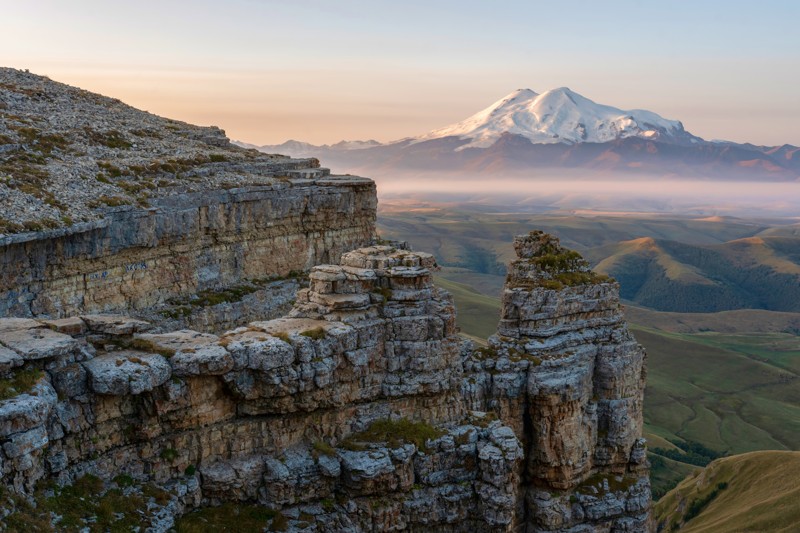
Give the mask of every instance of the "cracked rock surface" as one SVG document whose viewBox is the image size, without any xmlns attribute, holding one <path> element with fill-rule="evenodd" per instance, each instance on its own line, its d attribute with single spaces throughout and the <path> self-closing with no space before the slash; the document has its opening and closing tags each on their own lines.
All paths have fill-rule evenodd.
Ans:
<svg viewBox="0 0 800 533">
<path fill-rule="evenodd" d="M 175 490 L 174 503 L 160 510 L 152 531 L 167 531 L 184 512 L 225 502 L 255 503 L 279 512 L 288 531 L 486 531 L 509 532 L 648 531 L 650 492 L 641 430 L 644 352 L 627 330 L 614 281 L 596 279 L 577 262 L 563 265 L 583 273 L 577 278 L 558 272 L 538 272 L 540 257 L 566 254 L 554 239 L 535 234 L 518 238 L 522 253 L 505 288 L 500 325 L 486 348 L 476 349 L 458 336 L 451 295 L 432 284 L 433 257 L 398 245 L 371 246 L 344 253 L 340 263 L 312 267 L 308 287 L 298 291 L 292 310 L 282 318 L 259 321 L 216 335 L 189 330 L 154 332 L 149 324 L 122 316 L 82 315 L 64 321 L 0 318 L 0 354 L 5 378 L 27 389 L 0 401 L 0 454 L 3 484 L 15 493 L 29 493 L 43 479 L 69 484 L 88 472 L 108 481 L 121 473 Z M 556 279 L 581 281 L 555 285 Z"/>
</svg>

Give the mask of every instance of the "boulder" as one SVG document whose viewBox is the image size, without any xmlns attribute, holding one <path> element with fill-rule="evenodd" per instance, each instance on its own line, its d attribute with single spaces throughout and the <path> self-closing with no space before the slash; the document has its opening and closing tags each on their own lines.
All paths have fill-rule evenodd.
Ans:
<svg viewBox="0 0 800 533">
<path fill-rule="evenodd" d="M 42 327 L 35 328 L 8 330 L 0 332 L 0 343 L 11 349 L 26 360 L 46 359 L 66 355 L 78 348 L 78 342 L 70 336 Z"/>
<path fill-rule="evenodd" d="M 169 363 L 162 355 L 130 351 L 121 351 L 99 356 L 83 363 L 88 373 L 90 387 L 94 392 L 99 394 L 120 396 L 129 394 L 135 395 L 151 390 L 167 381 L 171 376 L 171 368 Z"/>
</svg>

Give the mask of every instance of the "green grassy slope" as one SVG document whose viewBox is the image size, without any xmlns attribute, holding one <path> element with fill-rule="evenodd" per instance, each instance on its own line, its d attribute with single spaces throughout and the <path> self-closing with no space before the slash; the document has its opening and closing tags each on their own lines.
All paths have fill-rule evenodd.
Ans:
<svg viewBox="0 0 800 533">
<path fill-rule="evenodd" d="M 800 238 L 768 237 L 757 237 L 738 239 L 716 245 L 698 245 L 643 237 L 587 250 L 585 254 L 595 265 L 596 270 L 616 278 L 621 283 L 621 296 L 640 305 L 663 311 L 692 312 L 712 312 L 743 308 L 800 312 Z"/>
<path fill-rule="evenodd" d="M 499 317 L 500 303 L 499 298 L 494 298 L 481 294 L 468 285 L 448 280 L 441 276 L 435 275 L 435 284 L 447 290 L 452 294 L 456 304 L 457 322 L 463 333 L 481 339 L 485 339 L 496 332 Z"/>
<path fill-rule="evenodd" d="M 795 335 L 800 334 L 800 313 L 781 312 L 751 309 L 744 309 L 718 312 L 714 313 L 690 313 L 660 312 L 626 303 L 626 315 L 629 321 L 636 324 L 674 333 L 691 333 L 714 332 L 733 334 L 741 332 L 760 333 L 787 333 Z"/>
<path fill-rule="evenodd" d="M 720 452 L 738 453 L 761 449 L 800 449 L 800 390 L 797 370 L 793 368 L 797 348 L 796 337 L 777 335 L 681 335 L 634 327 L 635 336 L 646 347 L 648 354 L 648 380 L 645 405 L 645 423 L 648 430 L 665 438 L 697 442 Z M 764 350 L 765 341 L 770 350 Z"/>
<path fill-rule="evenodd" d="M 688 477 L 656 504 L 654 514 L 662 531 L 679 531 L 689 533 L 784 532 L 797 532 L 800 524 L 800 451 L 760 451 L 725 458 L 714 461 L 698 474 Z"/>
</svg>

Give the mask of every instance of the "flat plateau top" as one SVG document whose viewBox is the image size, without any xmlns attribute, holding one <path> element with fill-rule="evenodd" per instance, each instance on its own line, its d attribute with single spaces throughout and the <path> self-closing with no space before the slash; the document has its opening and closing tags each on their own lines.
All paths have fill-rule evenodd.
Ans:
<svg viewBox="0 0 800 533">
<path fill-rule="evenodd" d="M 278 154 L 267 154 L 233 145 L 218 127 L 201 127 L 161 117 L 136 109 L 117 100 L 52 81 L 47 78 L 11 68 L 0 68 L 0 235 L 48 230 L 99 220 L 110 210 L 125 206 L 149 208 L 152 200 L 184 193 L 262 185 L 289 187 L 312 182 L 321 186 L 359 185 L 370 181 L 354 176 L 332 177 L 314 158 L 294 159 Z"/>
</svg>

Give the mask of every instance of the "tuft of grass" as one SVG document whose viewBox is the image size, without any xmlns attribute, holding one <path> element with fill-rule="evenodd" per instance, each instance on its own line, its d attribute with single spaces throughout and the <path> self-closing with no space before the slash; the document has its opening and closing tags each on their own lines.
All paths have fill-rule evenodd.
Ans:
<svg viewBox="0 0 800 533">
<path fill-rule="evenodd" d="M 0 401 L 12 398 L 30 391 L 35 384 L 43 377 L 43 371 L 36 369 L 26 369 L 15 372 L 10 378 L 0 379 Z"/>
<path fill-rule="evenodd" d="M 329 456 L 333 457 L 336 456 L 336 451 L 334 447 L 324 441 L 318 440 L 313 443 L 313 451 L 316 456 L 323 455 Z"/>
<path fill-rule="evenodd" d="M 127 140 L 122 133 L 117 130 L 112 130 L 101 132 L 94 130 L 87 126 L 83 130 L 90 141 L 96 144 L 100 144 L 110 148 L 121 149 L 129 149 L 133 144 Z"/>
<path fill-rule="evenodd" d="M 392 289 L 385 287 L 374 288 L 373 293 L 381 295 L 385 303 L 392 299 L 393 293 Z"/>
<path fill-rule="evenodd" d="M 177 352 L 173 349 L 161 346 L 151 340 L 140 338 L 134 338 L 128 343 L 128 347 L 137 350 L 149 353 L 155 353 L 168 358 L 172 356 Z M 133 362 L 139 362 L 142 360 L 135 361 L 136 358 L 128 358 Z"/>
<path fill-rule="evenodd" d="M 327 498 L 320 501 L 322 508 L 327 512 L 331 512 L 335 507 L 335 501 L 329 498 Z"/>
<path fill-rule="evenodd" d="M 178 319 L 187 317 L 191 315 L 192 311 L 191 307 L 184 305 L 178 305 L 178 306 L 168 309 L 161 311 L 160 310 L 160 314 L 166 318 L 174 319 Z"/>
<path fill-rule="evenodd" d="M 280 532 L 287 531 L 289 526 L 287 518 L 280 512 L 276 512 L 271 524 L 270 523 L 269 531 Z"/>
<path fill-rule="evenodd" d="M 165 460 L 170 462 L 175 460 L 178 456 L 177 450 L 170 448 L 164 448 L 160 453 L 160 457 Z"/>
<path fill-rule="evenodd" d="M 112 196 L 102 195 L 94 200 L 90 201 L 87 205 L 92 208 L 98 208 L 104 206 L 113 207 L 117 207 L 125 205 L 129 205 L 133 202 L 129 199 L 121 196 Z"/>
<path fill-rule="evenodd" d="M 323 327 L 319 326 L 312 329 L 301 332 L 300 335 L 310 338 L 314 340 L 320 340 L 325 338 L 327 333 Z"/>
<path fill-rule="evenodd" d="M 262 506 L 250 504 L 226 503 L 217 507 L 209 507 L 194 511 L 183 516 L 176 521 L 175 528 L 176 533 L 204 533 L 210 531 L 262 531 L 269 526 L 269 522 L 277 516 L 277 512 Z"/>
<path fill-rule="evenodd" d="M 189 298 L 176 299 L 170 302 L 182 311 L 176 311 L 182 316 L 187 316 L 191 313 L 191 309 L 187 306 L 202 307 L 208 307 L 226 303 L 231 303 L 240 301 L 247 295 L 259 290 L 262 288 L 258 283 L 251 283 L 238 285 L 218 290 L 209 289 L 201 291 Z M 188 313 L 182 310 L 182 309 L 189 309 Z"/>
<path fill-rule="evenodd" d="M 413 444 L 422 451 L 427 452 L 427 441 L 435 439 L 445 434 L 445 432 L 425 422 L 414 422 L 405 418 L 396 420 L 384 419 L 374 421 L 368 428 L 361 432 L 352 435 L 343 441 L 341 446 L 346 449 L 357 451 L 365 449 L 367 443 L 385 443 L 390 447 L 395 448 L 407 443 Z"/>
<path fill-rule="evenodd" d="M 496 359 L 498 355 L 496 348 L 492 346 L 487 346 L 483 347 L 479 347 L 473 352 L 473 356 L 479 360 L 492 359 Z"/>
<path fill-rule="evenodd" d="M 274 332 L 276 333 L 271 333 L 270 335 L 283 341 L 284 342 L 289 343 L 290 339 L 289 335 L 285 332 Z"/>
<path fill-rule="evenodd" d="M 126 474 L 120 474 L 113 478 L 113 480 L 118 486 L 123 487 L 129 487 L 134 485 L 134 479 L 130 475 Z"/>
</svg>

